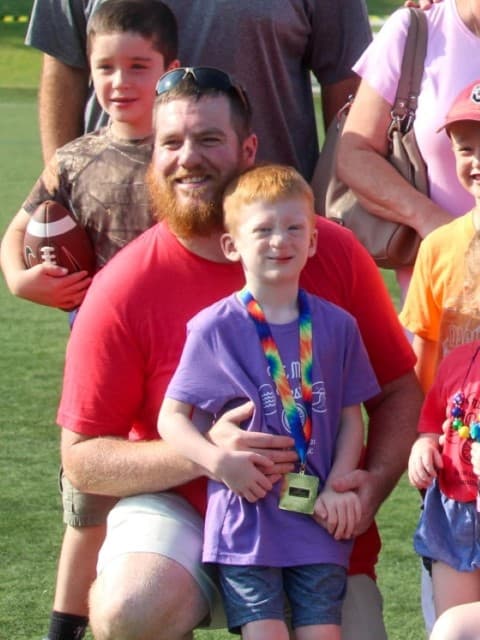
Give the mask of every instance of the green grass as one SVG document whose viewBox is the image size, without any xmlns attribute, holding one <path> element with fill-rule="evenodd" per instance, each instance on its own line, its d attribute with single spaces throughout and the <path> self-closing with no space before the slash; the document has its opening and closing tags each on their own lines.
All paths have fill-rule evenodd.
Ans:
<svg viewBox="0 0 480 640">
<path fill-rule="evenodd" d="M 2 73 L 0 76 L 0 87 L 23 88 L 36 89 L 40 72 L 41 58 L 41 53 L 24 45 L 23 41 L 27 25 L 20 23 L 15 23 L 11 24 L 0 21 L 0 38 L 2 57 Z"/>
<path fill-rule="evenodd" d="M 55 426 L 55 410 L 60 388 L 63 354 L 68 332 L 64 313 L 16 300 L 7 291 L 2 279 L 0 286 L 0 339 L 2 346 L 0 374 L 0 429 L 3 439 L 0 451 L 2 511 L 0 522 L 0 557 L 2 579 L 0 583 L 0 637 L 21 640 L 39 639 L 44 631 L 52 600 L 55 568 L 62 534 L 60 501 L 56 488 L 58 460 L 58 430 Z M 37 130 L 36 101 L 34 92 L 14 92 L 10 95 L 4 89 L 0 94 L 0 199 L 1 203 L 0 226 L 2 231 L 21 203 L 40 171 L 41 164 Z"/>
<path fill-rule="evenodd" d="M 11 15 L 16 16 L 25 15 L 29 15 L 33 0 L 0 0 L 0 16 L 6 16 Z"/>
<path fill-rule="evenodd" d="M 396 0 L 366 0 L 367 5 L 369 14 L 377 16 L 384 16 L 388 15 L 401 6 L 403 3 Z"/>
<path fill-rule="evenodd" d="M 58 430 L 55 424 L 55 412 L 60 389 L 64 348 L 68 335 L 66 319 L 62 312 L 30 304 L 12 297 L 0 280 L 0 332 L 1 356 L 0 379 L 1 486 L 0 551 L 0 638 L 15 640 L 39 640 L 45 631 L 53 595 L 56 565 L 62 532 L 60 499 L 56 487 L 58 460 Z M 2 63 L 0 82 L 0 234 L 17 210 L 41 170 L 41 161 L 37 128 L 36 89 L 41 56 L 21 44 L 26 25 L 0 23 L 0 47 Z M 385 601 L 385 616 L 390 640 L 417 640 L 423 636 L 419 605 L 418 562 L 412 549 L 411 538 L 418 514 L 418 501 L 415 493 L 403 480 L 380 512 L 378 519 L 384 546 L 378 568 L 379 582 Z M 5 8 L 14 13 L 27 10 L 31 2 L 0 1 L 0 15 L 6 13 Z M 197 640 L 225 640 L 232 637 L 227 632 L 197 632 Z M 397 2 L 368 2 L 370 11 L 377 14 L 396 8 Z M 390 275 L 386 273 L 390 288 L 396 294 Z"/>
</svg>

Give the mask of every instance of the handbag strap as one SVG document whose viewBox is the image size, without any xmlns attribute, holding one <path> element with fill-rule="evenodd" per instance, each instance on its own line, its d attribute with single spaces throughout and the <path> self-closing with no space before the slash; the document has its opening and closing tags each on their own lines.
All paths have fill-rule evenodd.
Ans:
<svg viewBox="0 0 480 640">
<path fill-rule="evenodd" d="M 413 125 L 424 67 L 428 37 L 428 28 L 426 16 L 423 10 L 410 8 L 410 22 L 406 40 L 397 92 L 391 115 L 392 121 L 389 130 L 389 137 L 392 130 L 396 129 L 406 133 Z"/>
</svg>

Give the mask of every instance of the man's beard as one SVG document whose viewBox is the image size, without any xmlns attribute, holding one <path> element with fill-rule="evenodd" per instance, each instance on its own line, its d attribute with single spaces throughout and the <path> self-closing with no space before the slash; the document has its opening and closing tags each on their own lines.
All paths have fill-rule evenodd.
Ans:
<svg viewBox="0 0 480 640">
<path fill-rule="evenodd" d="M 152 163 L 147 172 L 146 179 L 153 213 L 157 220 L 165 220 L 172 232 L 180 238 L 189 239 L 196 236 L 204 237 L 223 230 L 223 216 L 222 197 L 223 189 L 219 189 L 214 198 L 207 202 L 200 200 L 182 205 L 178 203 L 170 180 L 159 181 L 155 167 Z"/>
</svg>

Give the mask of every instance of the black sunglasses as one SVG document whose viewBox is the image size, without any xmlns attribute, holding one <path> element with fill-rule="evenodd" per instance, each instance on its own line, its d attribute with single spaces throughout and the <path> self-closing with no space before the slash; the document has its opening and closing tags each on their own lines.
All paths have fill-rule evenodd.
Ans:
<svg viewBox="0 0 480 640">
<path fill-rule="evenodd" d="M 159 80 L 156 86 L 156 95 L 158 96 L 170 90 L 178 85 L 181 81 L 190 76 L 200 89 L 215 89 L 226 93 L 233 92 L 238 96 L 243 106 L 250 115 L 251 109 L 248 97 L 243 87 L 237 83 L 225 72 L 219 69 L 212 67 L 179 67 L 166 72 Z"/>
</svg>

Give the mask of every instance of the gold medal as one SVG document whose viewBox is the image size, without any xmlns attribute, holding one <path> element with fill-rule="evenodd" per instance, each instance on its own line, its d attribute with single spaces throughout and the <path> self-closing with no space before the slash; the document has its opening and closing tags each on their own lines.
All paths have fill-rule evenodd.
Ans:
<svg viewBox="0 0 480 640">
<path fill-rule="evenodd" d="M 279 505 L 280 509 L 288 510 L 308 514 L 314 513 L 314 507 L 318 492 L 319 482 L 319 478 L 312 475 L 307 475 L 303 472 L 298 473 L 289 473 L 285 475 L 282 487 Z"/>
</svg>

